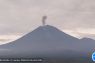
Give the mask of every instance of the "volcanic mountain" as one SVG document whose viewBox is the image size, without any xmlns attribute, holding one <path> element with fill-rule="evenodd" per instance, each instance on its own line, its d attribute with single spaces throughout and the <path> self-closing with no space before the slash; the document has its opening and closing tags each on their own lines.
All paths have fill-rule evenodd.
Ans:
<svg viewBox="0 0 95 63">
<path fill-rule="evenodd" d="M 94 40 L 87 38 L 79 39 L 69 35 L 61 31 L 55 27 L 54 26 L 46 25 L 44 26 L 39 26 L 38 28 L 31 32 L 18 39 L 15 41 L 5 44 L 0 46 L 0 56 L 2 57 L 6 56 L 4 57 L 15 57 L 13 56 L 22 57 L 34 57 L 32 56 L 37 57 L 43 56 L 46 57 L 51 57 L 56 56 L 56 57 L 60 56 L 59 57 L 63 55 L 63 56 L 65 55 L 69 55 L 69 57 L 71 56 L 72 58 L 75 54 L 75 56 L 79 54 L 79 56 L 82 52 L 83 54 L 86 53 L 93 52 L 93 50 L 95 47 L 95 40 Z M 70 54 L 68 53 L 71 52 Z"/>
</svg>

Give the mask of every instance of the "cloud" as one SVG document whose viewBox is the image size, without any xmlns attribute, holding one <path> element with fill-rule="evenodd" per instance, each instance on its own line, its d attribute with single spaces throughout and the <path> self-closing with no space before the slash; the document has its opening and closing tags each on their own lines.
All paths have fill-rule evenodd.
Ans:
<svg viewBox="0 0 95 63">
<path fill-rule="evenodd" d="M 55 26 L 63 30 L 64 29 L 65 31 L 65 29 L 69 30 L 73 30 L 73 31 L 80 28 L 80 29 L 86 30 L 87 28 L 91 29 L 90 28 L 94 29 L 95 27 L 95 23 L 94 25 L 95 21 L 94 22 L 95 18 L 95 0 L 0 0 L 0 35 L 7 34 L 5 35 L 10 34 L 14 34 L 14 35 L 18 33 L 26 33 L 33 30 L 39 26 L 41 25 L 41 19 L 43 15 L 47 15 L 48 16 L 47 23 L 48 24 Z M 84 33 L 88 34 L 90 33 L 86 33 L 86 31 Z M 92 34 L 95 32 L 91 32 Z M 83 30 L 79 30 L 81 31 Z"/>
<path fill-rule="evenodd" d="M 69 29 L 61 30 L 64 32 L 72 36 L 76 37 L 80 39 L 85 37 L 95 39 L 95 32 L 94 34 L 95 30 L 95 29 L 86 29 L 78 28 L 80 29 L 72 30 L 67 30 Z M 89 32 L 89 30 L 90 30 L 90 31 Z"/>
<path fill-rule="evenodd" d="M 0 35 L 0 45 L 3 44 L 4 44 L 14 41 L 23 36 L 24 35 Z"/>
</svg>

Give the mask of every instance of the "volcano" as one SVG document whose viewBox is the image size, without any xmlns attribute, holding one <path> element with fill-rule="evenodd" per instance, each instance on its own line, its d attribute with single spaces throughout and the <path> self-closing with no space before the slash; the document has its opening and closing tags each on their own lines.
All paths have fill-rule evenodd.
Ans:
<svg viewBox="0 0 95 63">
<path fill-rule="evenodd" d="M 12 42 L 5 44 L 1 45 L 0 48 L 0 56 L 3 57 L 61 57 L 67 55 L 70 57 L 73 57 L 81 54 L 82 52 L 83 54 L 86 53 L 93 52 L 93 50 L 95 47 L 95 40 L 94 40 L 87 38 L 79 39 L 69 35 L 61 31 L 55 27 L 50 25 L 46 25 L 44 26 L 40 26 L 31 32 L 16 40 Z"/>
</svg>

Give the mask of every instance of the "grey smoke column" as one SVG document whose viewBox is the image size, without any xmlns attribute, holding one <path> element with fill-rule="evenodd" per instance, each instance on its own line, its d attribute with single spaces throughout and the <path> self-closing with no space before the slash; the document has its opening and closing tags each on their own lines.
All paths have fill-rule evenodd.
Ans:
<svg viewBox="0 0 95 63">
<path fill-rule="evenodd" d="M 42 21 L 42 25 L 45 26 L 46 24 L 46 22 L 47 16 L 43 16 Z"/>
</svg>

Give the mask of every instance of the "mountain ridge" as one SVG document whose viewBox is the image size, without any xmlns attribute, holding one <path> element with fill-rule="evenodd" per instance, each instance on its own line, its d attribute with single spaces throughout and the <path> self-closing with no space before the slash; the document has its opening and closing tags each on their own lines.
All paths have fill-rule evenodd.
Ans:
<svg viewBox="0 0 95 63">
<path fill-rule="evenodd" d="M 83 39 L 79 39 L 69 35 L 61 31 L 55 27 L 54 26 L 46 25 L 45 26 L 41 26 L 37 28 L 31 32 L 18 39 L 15 41 L 5 44 L 0 46 L 0 49 L 4 49 L 5 50 L 0 50 L 1 52 L 0 51 L 0 56 L 6 54 L 15 56 L 18 55 L 23 55 L 21 56 L 26 55 L 26 56 L 37 55 L 44 55 L 44 57 L 46 53 L 48 55 L 49 53 L 49 56 L 52 56 L 54 52 L 55 54 L 56 55 L 60 55 L 60 52 L 62 56 L 63 52 L 65 52 L 65 50 L 73 52 L 72 53 L 73 54 L 77 54 L 81 53 L 80 52 L 84 54 L 85 53 L 90 53 L 88 52 L 92 53 L 94 48 L 95 48 L 95 41 L 87 38 Z M 79 51 L 79 53 L 78 52 L 74 52 L 75 51 Z M 4 54 L 3 53 L 4 51 Z M 27 53 L 24 53 L 25 52 Z M 65 53 L 64 54 L 65 56 Z"/>
</svg>

